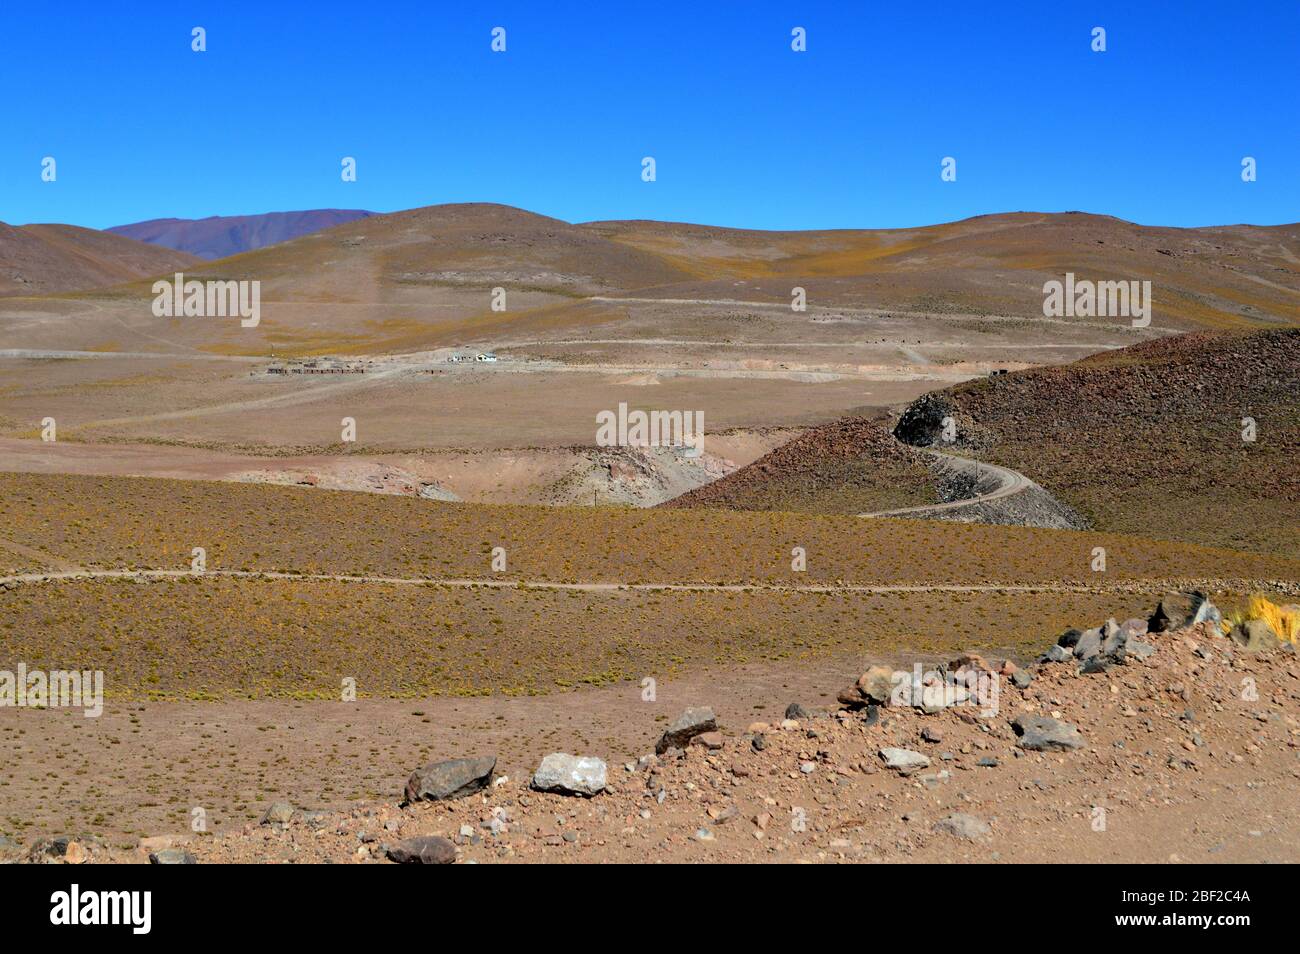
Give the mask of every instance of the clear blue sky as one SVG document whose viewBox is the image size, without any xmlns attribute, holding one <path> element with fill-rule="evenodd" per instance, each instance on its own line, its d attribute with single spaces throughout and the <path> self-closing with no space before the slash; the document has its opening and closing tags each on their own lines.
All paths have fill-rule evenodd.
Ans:
<svg viewBox="0 0 1300 954">
<path fill-rule="evenodd" d="M 388 211 L 452 201 L 498 201 L 566 219 L 647 218 L 760 228 L 890 227 L 925 224 L 996 211 L 1081 209 L 1150 224 L 1278 223 L 1300 221 L 1300 2 L 935 2 L 748 3 L 737 0 L 497 4 L 483 2 L 253 3 L 242 0 L 30 3 L 8 0 L 0 14 L 0 78 L 8 95 L 0 130 L 0 220 L 107 226 L 145 219 L 332 207 Z M 1239 164 L 1247 154 L 1258 159 L 1258 182 L 1243 184 Z M 359 182 L 340 182 L 341 157 L 357 157 Z M 658 162 L 658 182 L 642 183 L 640 160 L 650 154 Z M 207 28 L 208 53 L 190 52 L 193 26 Z M 489 51 L 492 27 L 507 28 L 507 53 Z M 794 25 L 808 29 L 808 52 L 789 49 Z M 1090 51 L 1092 27 L 1106 27 L 1108 52 Z M 957 182 L 940 182 L 940 160 L 957 158 Z M 40 182 L 40 162 L 56 157 L 58 182 Z"/>
</svg>

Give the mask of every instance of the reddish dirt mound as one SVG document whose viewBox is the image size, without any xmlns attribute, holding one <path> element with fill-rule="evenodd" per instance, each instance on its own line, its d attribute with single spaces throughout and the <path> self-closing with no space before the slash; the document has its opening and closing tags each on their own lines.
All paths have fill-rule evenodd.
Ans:
<svg viewBox="0 0 1300 954">
<path fill-rule="evenodd" d="M 662 506 L 758 510 L 782 510 L 830 513 L 856 513 L 934 503 L 938 497 L 921 453 L 895 439 L 881 423 L 862 418 L 848 418 L 813 428 L 734 473 L 667 502 Z"/>
</svg>

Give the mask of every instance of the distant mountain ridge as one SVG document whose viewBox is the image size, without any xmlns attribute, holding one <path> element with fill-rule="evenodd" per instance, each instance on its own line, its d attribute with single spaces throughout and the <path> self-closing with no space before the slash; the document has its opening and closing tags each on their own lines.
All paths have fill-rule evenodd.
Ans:
<svg viewBox="0 0 1300 954">
<path fill-rule="evenodd" d="M 365 210 L 321 209 L 236 216 L 214 216 L 201 219 L 163 218 L 112 227 L 105 231 L 151 244 L 189 253 L 203 259 L 214 260 L 280 243 L 338 225 L 366 218 L 376 214 Z"/>
</svg>

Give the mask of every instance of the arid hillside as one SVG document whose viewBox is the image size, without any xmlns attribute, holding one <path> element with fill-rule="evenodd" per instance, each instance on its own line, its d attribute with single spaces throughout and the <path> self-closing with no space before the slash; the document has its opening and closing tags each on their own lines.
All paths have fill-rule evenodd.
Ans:
<svg viewBox="0 0 1300 954">
<path fill-rule="evenodd" d="M 805 286 L 810 302 L 913 310 L 1042 316 L 1043 283 L 1073 271 L 1080 279 L 1152 281 L 1153 324 L 1168 328 L 1248 327 L 1300 321 L 1300 226 L 1232 226 L 1186 229 L 1141 226 L 1115 218 L 1082 213 L 1008 213 L 913 229 L 763 232 L 645 221 L 590 223 L 584 227 L 615 241 L 647 252 L 692 275 L 693 283 L 679 297 L 779 298 L 789 301 L 791 285 Z"/>
<path fill-rule="evenodd" d="M 941 420 L 950 415 L 956 423 L 956 441 L 946 447 L 1019 470 L 1083 513 L 1096 529 L 1234 548 L 1294 553 L 1300 530 L 1300 333 L 1293 329 L 1240 334 L 1196 334 L 1149 342 L 1057 367 L 1045 367 L 971 381 L 923 397 L 909 406 L 894 433 L 915 445 L 942 447 Z"/>
<path fill-rule="evenodd" d="M 1153 326 L 1166 329 L 1241 328 L 1300 323 L 1300 226 L 1233 226 L 1193 229 L 1150 227 L 1085 213 L 1008 213 L 913 229 L 758 232 L 710 226 L 638 221 L 573 224 L 507 206 L 475 203 L 432 206 L 370 217 L 208 265 L 199 275 L 261 279 L 271 300 L 355 303 L 441 301 L 448 290 L 492 289 L 558 296 L 529 302 L 529 307 L 551 309 L 586 296 L 645 297 L 682 302 L 730 301 L 789 307 L 793 286 L 805 287 L 810 308 L 889 309 L 957 315 L 1019 316 L 1041 321 L 1044 283 L 1072 271 L 1079 279 L 1152 282 Z M 1103 327 L 1129 324 L 1126 318 L 1098 317 L 1076 321 Z M 484 319 L 489 316 L 485 297 L 474 298 Z M 567 323 L 582 325 L 582 315 L 572 314 Z"/>
<path fill-rule="evenodd" d="M 226 257 L 286 241 L 341 224 L 374 215 L 370 212 L 361 210 L 321 209 L 234 216 L 212 216 L 200 219 L 161 218 L 112 227 L 105 231 L 141 241 L 181 251 L 209 260 Z"/>
<path fill-rule="evenodd" d="M 125 237 L 69 225 L 41 224 L 13 227 L 0 222 L 0 295 L 36 296 L 97 288 L 155 275 L 194 264 L 198 260 L 185 253 L 150 245 Z"/>
<path fill-rule="evenodd" d="M 385 301 L 404 291 L 448 287 L 546 291 L 574 297 L 668 283 L 690 277 L 653 254 L 608 240 L 592 230 L 508 206 L 485 203 L 470 203 L 426 207 L 372 217 L 213 264 L 195 274 L 237 274 L 262 279 L 272 297 L 312 300 Z M 321 286 L 333 291 L 322 295 Z"/>
<path fill-rule="evenodd" d="M 861 418 L 847 418 L 812 428 L 745 467 L 663 504 L 667 507 L 707 507 L 741 510 L 802 511 L 821 513 L 853 514 L 937 503 L 939 495 L 922 454 L 895 439 L 884 424 Z"/>
</svg>

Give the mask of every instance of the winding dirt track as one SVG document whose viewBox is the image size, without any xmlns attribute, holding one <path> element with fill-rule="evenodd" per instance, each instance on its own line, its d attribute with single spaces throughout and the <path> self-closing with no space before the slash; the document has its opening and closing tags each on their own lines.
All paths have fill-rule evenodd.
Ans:
<svg viewBox="0 0 1300 954">
<path fill-rule="evenodd" d="M 1008 497 L 1022 492 L 1034 485 L 1031 480 L 1018 472 L 998 465 L 928 449 L 922 452 L 935 458 L 955 462 L 958 467 L 969 467 L 977 471 L 981 477 L 993 477 L 999 482 L 994 490 L 965 499 L 862 514 L 857 516 L 866 518 L 900 516 L 911 514 L 955 510 Z"/>
</svg>

